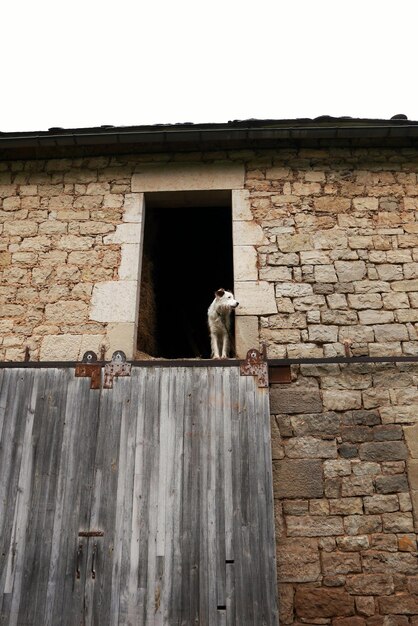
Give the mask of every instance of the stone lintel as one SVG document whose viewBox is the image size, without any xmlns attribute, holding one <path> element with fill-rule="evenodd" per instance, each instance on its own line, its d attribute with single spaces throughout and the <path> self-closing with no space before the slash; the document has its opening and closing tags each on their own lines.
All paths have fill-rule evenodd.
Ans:
<svg viewBox="0 0 418 626">
<path fill-rule="evenodd" d="M 173 164 L 139 166 L 132 178 L 132 192 L 178 191 L 201 190 L 243 189 L 244 185 L 244 178 L 245 170 L 243 164 L 220 163 L 212 164 L 190 163 L 171 163 Z"/>
</svg>

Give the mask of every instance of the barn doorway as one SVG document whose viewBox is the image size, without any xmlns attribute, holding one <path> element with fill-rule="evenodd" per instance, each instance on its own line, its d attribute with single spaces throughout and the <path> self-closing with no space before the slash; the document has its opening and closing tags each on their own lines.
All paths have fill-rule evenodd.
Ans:
<svg viewBox="0 0 418 626">
<path fill-rule="evenodd" d="M 153 192 L 145 195 L 145 218 L 138 333 L 138 358 L 146 354 L 151 356 L 170 359 L 181 358 L 210 358 L 210 347 L 207 324 L 207 310 L 214 296 L 214 292 L 221 287 L 233 289 L 232 209 L 230 191 L 191 192 Z"/>
</svg>

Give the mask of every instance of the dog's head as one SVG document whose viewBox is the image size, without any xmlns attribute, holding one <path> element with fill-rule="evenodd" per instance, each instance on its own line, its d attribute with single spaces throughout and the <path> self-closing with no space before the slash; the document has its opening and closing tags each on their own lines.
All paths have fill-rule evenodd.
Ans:
<svg viewBox="0 0 418 626">
<path fill-rule="evenodd" d="M 229 308 L 236 308 L 239 304 L 239 302 L 235 300 L 233 293 L 222 288 L 216 291 L 215 294 L 216 301 L 218 306 Z"/>
</svg>

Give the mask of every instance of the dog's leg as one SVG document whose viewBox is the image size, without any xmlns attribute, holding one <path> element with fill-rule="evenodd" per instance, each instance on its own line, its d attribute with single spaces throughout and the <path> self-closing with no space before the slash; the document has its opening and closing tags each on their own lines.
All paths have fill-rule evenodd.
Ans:
<svg viewBox="0 0 418 626">
<path fill-rule="evenodd" d="M 211 346 L 212 358 L 220 358 L 218 343 L 218 338 L 216 334 L 212 333 L 211 334 Z"/>
<path fill-rule="evenodd" d="M 223 337 L 222 348 L 222 358 L 224 359 L 228 358 L 229 350 L 229 337 L 227 333 L 225 333 Z"/>
</svg>

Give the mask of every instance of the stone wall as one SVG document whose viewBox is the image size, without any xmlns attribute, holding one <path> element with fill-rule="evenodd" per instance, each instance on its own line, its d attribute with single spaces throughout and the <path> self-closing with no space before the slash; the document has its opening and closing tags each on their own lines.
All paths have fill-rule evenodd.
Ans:
<svg viewBox="0 0 418 626">
<path fill-rule="evenodd" d="M 137 196 L 131 193 L 131 179 L 134 166 L 127 158 L 123 163 L 107 158 L 0 163 L 0 267 L 1 273 L 0 302 L 0 359 L 22 361 L 26 346 L 30 351 L 30 360 L 77 360 L 88 349 L 100 352 L 101 347 L 109 348 L 109 336 L 112 330 L 107 323 L 102 322 L 94 309 L 93 287 L 119 283 L 130 269 L 123 264 L 124 246 L 129 248 L 129 232 L 124 238 L 118 237 L 118 227 L 133 230 L 138 221 Z M 117 304 L 113 301 L 111 306 L 124 306 L 122 297 Z"/>
<path fill-rule="evenodd" d="M 273 386 L 271 392 L 274 482 L 276 509 L 276 536 L 282 624 L 384 625 L 418 623 L 407 619 L 418 613 L 418 573 L 416 530 L 418 519 L 414 517 L 407 471 L 408 458 L 416 447 L 416 426 L 404 425 L 413 422 L 412 413 L 417 404 L 418 366 L 362 365 L 303 366 L 295 372 L 293 384 Z M 401 397 L 406 411 L 404 415 L 399 407 Z M 371 408 L 367 400 L 374 397 Z"/>
<path fill-rule="evenodd" d="M 344 149 L 296 150 L 153 156 L 154 162 L 228 162 L 245 164 L 245 188 L 236 195 L 242 200 L 234 227 L 235 292 L 240 304 L 238 331 L 240 346 L 254 347 L 254 340 L 266 343 L 270 358 L 345 355 L 418 355 L 418 150 Z M 322 624 L 362 626 L 418 624 L 418 573 L 416 535 L 418 527 L 418 364 L 294 366 L 292 383 L 271 388 L 274 481 L 282 624 Z M 0 163 L 0 261 L 2 281 L 0 289 L 0 360 L 22 360 L 27 345 L 32 359 L 79 358 L 85 350 L 116 347 L 124 331 L 134 332 L 132 318 L 101 319 L 101 301 L 119 310 L 120 297 L 131 296 L 130 307 L 135 307 L 133 276 L 138 262 L 141 213 L 138 188 L 131 181 L 148 157 L 127 157 Z M 142 175 L 141 190 L 148 179 Z"/>
<path fill-rule="evenodd" d="M 282 624 L 385 625 L 418 624 L 418 572 L 416 531 L 418 527 L 417 471 L 418 365 L 369 365 L 293 367 L 293 384 L 272 387 L 271 397 L 277 552 L 281 619 Z M 418 272 L 418 152 L 303 150 L 260 162 L 246 173 L 252 211 L 270 243 L 258 247 L 259 280 L 274 284 L 278 314 L 258 316 L 260 339 L 267 344 L 269 357 L 333 356 L 346 354 L 374 356 L 418 355 Z"/>
</svg>

